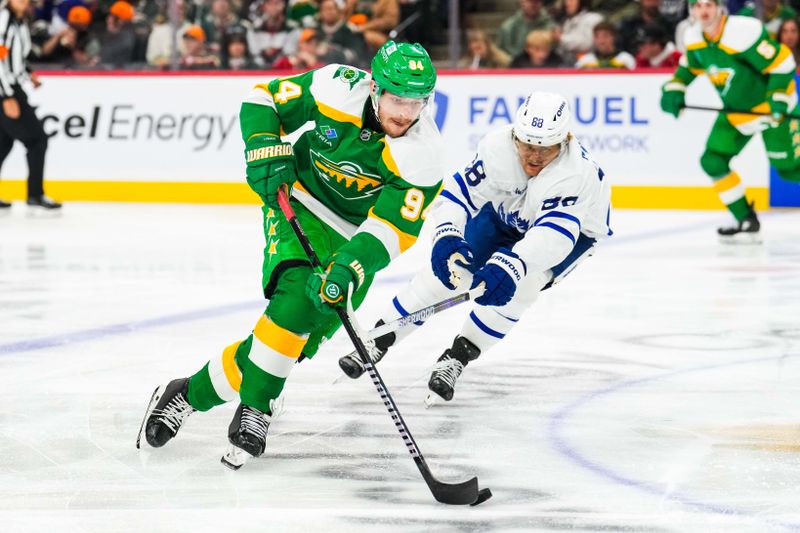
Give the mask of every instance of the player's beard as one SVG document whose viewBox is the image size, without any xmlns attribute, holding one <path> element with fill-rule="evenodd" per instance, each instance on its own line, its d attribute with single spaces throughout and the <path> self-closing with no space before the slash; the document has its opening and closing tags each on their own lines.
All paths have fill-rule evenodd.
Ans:
<svg viewBox="0 0 800 533">
<path fill-rule="evenodd" d="M 379 120 L 384 131 L 389 137 L 399 137 L 404 135 L 413 124 L 415 120 L 410 120 L 405 118 L 395 117 L 380 116 Z"/>
</svg>

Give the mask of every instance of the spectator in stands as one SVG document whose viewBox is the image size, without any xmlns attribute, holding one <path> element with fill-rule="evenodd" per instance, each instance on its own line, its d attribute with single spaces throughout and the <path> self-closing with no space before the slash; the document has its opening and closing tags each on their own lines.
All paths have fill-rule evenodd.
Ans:
<svg viewBox="0 0 800 533">
<path fill-rule="evenodd" d="M 744 7 L 739 11 L 739 15 L 754 17 L 760 19 L 764 24 L 771 37 L 776 37 L 780 26 L 784 20 L 793 19 L 797 17 L 797 12 L 792 8 L 782 3 L 781 0 L 762 0 L 758 3 L 752 2 L 747 2 Z"/>
<path fill-rule="evenodd" d="M 180 63 L 181 70 L 200 70 L 215 69 L 220 66 L 220 62 L 217 56 L 210 53 L 206 46 L 206 36 L 204 31 L 200 25 L 190 25 L 184 32 L 182 36 L 185 51 L 182 55 Z"/>
<path fill-rule="evenodd" d="M 354 33 L 346 23 L 345 14 L 345 5 L 344 0 L 321 0 L 319 7 L 318 37 L 332 47 L 338 47 L 344 54 L 346 64 L 363 67 L 368 63 L 369 59 L 364 39 L 361 34 Z"/>
<path fill-rule="evenodd" d="M 292 29 L 288 27 L 285 12 L 286 5 L 284 0 L 265 0 L 261 5 L 260 25 L 254 27 L 248 34 L 248 45 L 257 64 L 265 68 L 270 68 L 280 57 L 293 55 L 297 50 L 297 46 L 300 33 L 299 29 Z"/>
<path fill-rule="evenodd" d="M 620 45 L 622 49 L 633 54 L 637 52 L 638 45 L 644 38 L 643 29 L 647 25 L 658 24 L 662 26 L 667 34 L 672 34 L 673 30 L 669 22 L 660 14 L 659 8 L 662 0 L 640 0 L 640 7 L 638 12 L 634 15 L 626 18 L 620 23 L 619 28 Z"/>
<path fill-rule="evenodd" d="M 227 30 L 222 40 L 221 63 L 223 69 L 236 70 L 255 70 L 257 66 L 251 55 L 247 45 L 247 37 L 246 29 L 242 26 L 233 26 Z"/>
<path fill-rule="evenodd" d="M 121 68 L 130 64 L 133 60 L 136 37 L 132 24 L 135 14 L 134 6 L 123 0 L 118 0 L 111 5 L 107 16 L 105 31 L 98 36 L 97 43 L 99 50 L 99 64 L 117 68 Z"/>
<path fill-rule="evenodd" d="M 553 28 L 554 39 L 558 46 L 558 52 L 562 59 L 572 64 L 578 56 L 587 52 L 592 48 L 593 36 L 592 31 L 595 25 L 603 20 L 603 15 L 589 10 L 591 0 L 563 0 L 555 15 L 558 25 Z"/>
<path fill-rule="evenodd" d="M 148 39 L 147 46 L 146 57 L 148 64 L 155 66 L 166 66 L 170 64 L 172 58 L 173 48 L 173 29 L 168 18 L 162 15 L 156 18 L 156 21 Z M 183 35 L 190 25 L 185 19 L 185 7 L 184 0 L 171 0 L 170 6 L 173 10 L 167 14 L 174 19 L 178 27 L 178 35 Z M 180 57 L 185 54 L 184 44 L 182 39 L 178 39 L 177 46 L 177 51 Z"/>
<path fill-rule="evenodd" d="M 45 40 L 39 49 L 38 59 L 47 62 L 57 63 L 67 68 L 86 67 L 94 65 L 94 59 L 86 52 L 90 39 L 88 29 L 92 21 L 92 15 L 88 8 L 81 6 L 75 6 L 70 9 L 67 19 L 68 25 L 61 31 Z"/>
<path fill-rule="evenodd" d="M 313 0 L 289 0 L 287 15 L 287 24 L 293 28 L 308 28 L 315 27 L 318 10 L 317 2 Z"/>
<path fill-rule="evenodd" d="M 553 20 L 543 8 L 543 0 L 519 0 L 520 9 L 514 15 L 503 21 L 498 32 L 497 45 L 512 57 L 516 57 L 524 50 L 527 36 L 531 31 L 541 29 L 552 30 L 555 24 Z"/>
<path fill-rule="evenodd" d="M 219 52 L 221 48 L 221 44 L 226 28 L 239 24 L 239 18 L 233 11 L 231 0 L 213 0 L 211 4 L 211 9 L 203 18 L 201 25 L 207 39 L 207 45 L 212 52 Z"/>
<path fill-rule="evenodd" d="M 376 50 L 388 41 L 388 33 L 397 26 L 400 21 L 400 8 L 397 0 L 347 0 L 345 12 L 349 21 L 354 24 L 353 31 L 362 34 L 365 42 L 372 50 Z"/>
<path fill-rule="evenodd" d="M 636 58 L 636 64 L 637 68 L 676 68 L 682 54 L 676 48 L 674 44 L 670 41 L 669 36 L 664 28 L 659 24 L 646 25 L 643 31 L 643 37 Z"/>
<path fill-rule="evenodd" d="M 325 56 L 331 49 L 321 43 L 318 35 L 315 29 L 307 28 L 302 30 L 298 41 L 298 45 L 296 53 L 290 56 L 285 56 L 279 59 L 274 63 L 272 68 L 277 69 L 285 69 L 300 70 L 304 71 L 318 68 L 330 63 L 342 63 L 344 58 L 341 54 L 331 56 Z"/>
<path fill-rule="evenodd" d="M 467 54 L 462 60 L 460 66 L 469 70 L 508 68 L 511 62 L 511 57 L 497 45 L 491 41 L 486 33 L 482 30 L 472 29 L 474 30 L 467 30 Z"/>
<path fill-rule="evenodd" d="M 547 30 L 534 30 L 527 35 L 525 51 L 515 58 L 511 64 L 511 68 L 525 68 L 529 69 L 548 68 L 558 68 L 564 66 L 562 59 L 553 49 L 553 43 L 552 32 Z"/>
<path fill-rule="evenodd" d="M 687 0 L 662 0 L 659 9 L 660 13 L 669 24 L 669 29 L 674 29 L 678 23 L 688 15 L 688 4 Z"/>
<path fill-rule="evenodd" d="M 778 30 L 777 41 L 785 45 L 790 49 L 797 64 L 800 65 L 800 25 L 797 19 L 794 18 L 790 19 L 784 20 Z"/>
<path fill-rule="evenodd" d="M 609 22 L 604 21 L 596 25 L 593 31 L 594 46 L 593 51 L 582 56 L 577 62 L 575 66 L 578 68 L 621 68 L 634 69 L 636 65 L 636 60 L 632 55 L 625 51 L 619 51 L 615 43 L 616 39 L 616 28 Z"/>
<path fill-rule="evenodd" d="M 628 0 L 594 0 L 592 5 L 594 10 L 604 15 L 604 19 L 615 25 L 624 19 L 634 15 L 639 11 L 638 2 L 632 2 Z"/>
</svg>

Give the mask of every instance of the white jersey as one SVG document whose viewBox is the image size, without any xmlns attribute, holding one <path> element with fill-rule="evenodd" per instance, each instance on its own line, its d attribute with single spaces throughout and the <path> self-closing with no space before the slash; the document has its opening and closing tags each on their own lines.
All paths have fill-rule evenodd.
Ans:
<svg viewBox="0 0 800 533">
<path fill-rule="evenodd" d="M 512 249 L 526 264 L 528 272 L 543 272 L 561 263 L 571 252 L 581 234 L 592 239 L 603 239 L 613 234 L 610 228 L 610 189 L 607 177 L 572 134 L 564 150 L 535 177 L 528 176 L 523 170 L 512 136 L 512 124 L 488 133 L 479 143 L 475 159 L 462 172 L 457 172 L 445 179 L 444 188 L 435 207 L 437 223 L 450 222 L 462 229 L 488 203 L 504 224 L 517 230 L 523 238 Z"/>
</svg>

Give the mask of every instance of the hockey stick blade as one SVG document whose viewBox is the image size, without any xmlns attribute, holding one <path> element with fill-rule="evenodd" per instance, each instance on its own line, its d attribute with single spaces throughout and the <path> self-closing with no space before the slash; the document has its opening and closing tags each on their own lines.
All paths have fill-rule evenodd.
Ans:
<svg viewBox="0 0 800 533">
<path fill-rule="evenodd" d="M 450 484 L 441 482 L 434 478 L 423 458 L 416 461 L 419 469 L 422 475 L 430 489 L 433 496 L 438 502 L 451 505 L 470 505 L 476 502 L 479 497 L 479 486 L 477 477 L 474 477 L 464 482 L 455 484 Z"/>
</svg>

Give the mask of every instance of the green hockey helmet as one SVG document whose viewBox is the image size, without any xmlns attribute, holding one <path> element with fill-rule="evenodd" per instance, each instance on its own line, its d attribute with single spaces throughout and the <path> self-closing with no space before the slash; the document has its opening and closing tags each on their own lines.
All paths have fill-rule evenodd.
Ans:
<svg viewBox="0 0 800 533">
<path fill-rule="evenodd" d="M 390 40 L 380 48 L 371 63 L 372 77 L 377 87 L 375 93 L 377 99 L 385 90 L 400 97 L 426 99 L 433 94 L 437 78 L 435 69 L 431 60 L 424 47 L 417 43 L 412 44 L 403 42 L 399 43 Z"/>
</svg>

